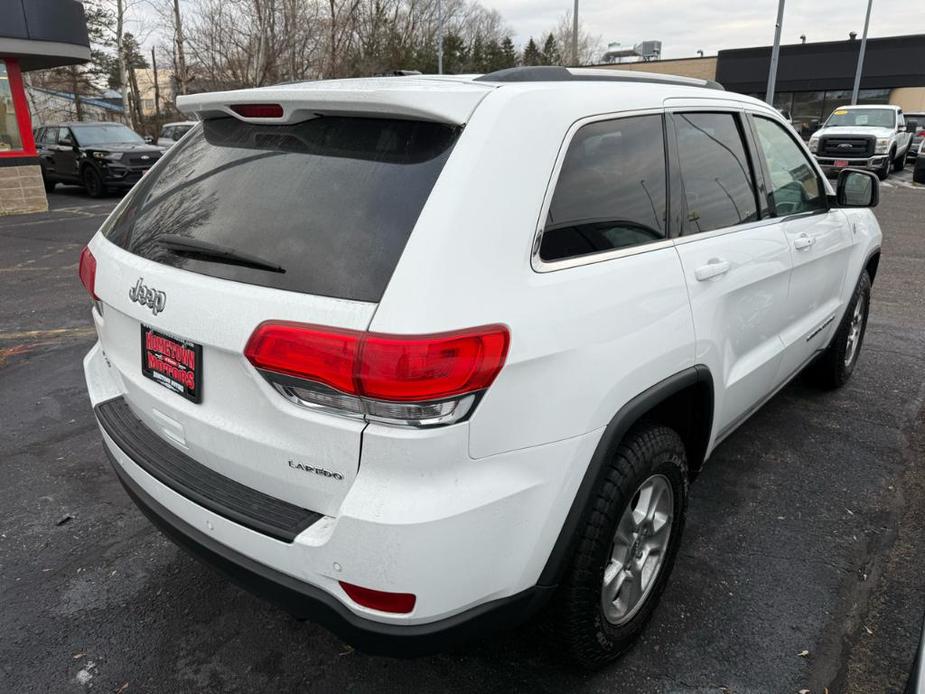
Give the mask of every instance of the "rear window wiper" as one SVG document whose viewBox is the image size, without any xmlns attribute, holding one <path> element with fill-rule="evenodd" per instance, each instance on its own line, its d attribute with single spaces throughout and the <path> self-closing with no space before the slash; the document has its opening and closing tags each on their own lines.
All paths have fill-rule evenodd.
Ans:
<svg viewBox="0 0 925 694">
<path fill-rule="evenodd" d="M 190 238 L 176 234 L 165 234 L 158 237 L 157 242 L 175 254 L 186 256 L 205 261 L 209 261 L 241 266 L 278 273 L 284 273 L 287 271 L 282 267 L 255 256 L 240 252 L 233 249 L 209 242 Z"/>
</svg>

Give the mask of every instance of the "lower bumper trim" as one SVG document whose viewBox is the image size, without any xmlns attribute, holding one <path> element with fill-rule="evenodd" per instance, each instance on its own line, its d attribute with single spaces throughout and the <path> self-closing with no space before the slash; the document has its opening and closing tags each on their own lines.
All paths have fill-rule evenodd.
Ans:
<svg viewBox="0 0 925 694">
<path fill-rule="evenodd" d="M 108 448 L 104 447 L 122 485 L 141 511 L 166 535 L 198 559 L 214 568 L 245 589 L 269 600 L 301 619 L 311 620 L 325 627 L 359 650 L 369 654 L 397 657 L 416 657 L 436 653 L 495 631 L 513 628 L 525 622 L 545 606 L 555 590 L 555 586 L 535 586 L 512 596 L 495 600 L 450 617 L 426 624 L 401 625 L 381 623 L 356 615 L 334 597 L 321 589 L 279 572 L 229 548 L 184 521 L 151 497 L 117 462 Z"/>
</svg>

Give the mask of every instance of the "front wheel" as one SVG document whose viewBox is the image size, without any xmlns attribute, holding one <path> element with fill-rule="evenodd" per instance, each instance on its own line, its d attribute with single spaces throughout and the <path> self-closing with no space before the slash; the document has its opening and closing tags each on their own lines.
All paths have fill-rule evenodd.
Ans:
<svg viewBox="0 0 925 694">
<path fill-rule="evenodd" d="M 106 192 L 106 188 L 102 178 L 98 172 L 91 166 L 86 166 L 82 176 L 84 187 L 89 196 L 95 198 L 101 198 Z"/>
<path fill-rule="evenodd" d="M 56 181 L 49 179 L 44 167 L 43 167 L 41 171 L 42 178 L 44 189 L 46 193 L 50 193 L 54 191 L 56 187 Z"/>
<path fill-rule="evenodd" d="M 906 159 L 906 154 L 904 153 L 896 158 L 893 162 L 893 172 L 899 172 L 905 169 Z"/>
<path fill-rule="evenodd" d="M 843 386 L 850 378 L 857 363 L 866 329 L 869 312 L 871 285 L 868 273 L 864 270 L 840 325 L 831 343 L 810 368 L 818 383 L 823 387 L 833 389 Z"/>
<path fill-rule="evenodd" d="M 895 156 L 895 152 L 891 151 L 888 157 L 883 162 L 881 166 L 876 170 L 876 174 L 881 181 L 886 180 L 889 176 L 891 169 L 893 157 Z"/>
<path fill-rule="evenodd" d="M 593 498 L 589 516 L 580 530 L 575 552 L 555 600 L 554 613 L 557 634 L 570 658 L 583 667 L 596 668 L 614 660 L 630 647 L 651 616 L 670 574 L 681 539 L 687 500 L 688 466 L 684 444 L 674 430 L 657 424 L 648 424 L 632 429 L 613 453 Z"/>
</svg>

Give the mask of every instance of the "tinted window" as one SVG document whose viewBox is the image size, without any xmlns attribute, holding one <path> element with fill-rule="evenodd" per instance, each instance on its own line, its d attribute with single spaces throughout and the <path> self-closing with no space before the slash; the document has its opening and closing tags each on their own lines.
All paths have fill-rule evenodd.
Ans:
<svg viewBox="0 0 925 694">
<path fill-rule="evenodd" d="M 768 190 L 776 215 L 781 216 L 827 208 L 825 194 L 820 181 L 815 171 L 807 160 L 803 152 L 781 125 L 766 118 L 754 117 L 758 141 L 765 158 L 770 176 Z"/>
<path fill-rule="evenodd" d="M 58 143 L 64 145 L 73 145 L 74 143 L 72 135 L 68 127 L 59 127 L 58 130 Z"/>
<path fill-rule="evenodd" d="M 623 248 L 666 238 L 666 176 L 662 117 L 653 115 L 592 123 L 578 130 L 569 146 L 552 199 L 541 243 L 540 255 L 543 260 L 550 261 Z"/>
<path fill-rule="evenodd" d="M 736 118 L 730 113 L 687 113 L 673 116 L 677 131 L 679 167 L 682 176 L 687 206 L 688 232 L 695 233 L 747 223 L 757 219 L 757 209 L 750 166 Z"/>
<path fill-rule="evenodd" d="M 424 122 L 325 116 L 294 125 L 274 126 L 246 124 L 233 118 L 209 120 L 168 152 L 161 165 L 135 186 L 121 214 L 105 232 L 113 242 L 142 257 L 187 270 L 247 283 L 354 300 L 379 301 L 409 236 L 456 139 L 458 130 L 443 125 Z M 197 255 L 171 251 L 158 241 L 163 234 L 178 235 L 237 251 L 286 269 L 284 273 L 216 262 Z"/>
</svg>

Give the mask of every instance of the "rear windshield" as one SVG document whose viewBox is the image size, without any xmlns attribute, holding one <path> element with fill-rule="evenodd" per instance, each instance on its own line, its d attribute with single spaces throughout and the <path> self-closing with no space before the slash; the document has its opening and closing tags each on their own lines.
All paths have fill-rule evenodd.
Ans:
<svg viewBox="0 0 925 694">
<path fill-rule="evenodd" d="M 274 126 L 248 124 L 231 117 L 205 121 L 187 139 L 170 150 L 159 167 L 135 186 L 120 214 L 102 231 L 112 242 L 141 257 L 194 272 L 256 285 L 347 299 L 378 302 L 457 137 L 458 129 L 434 123 L 399 120 L 324 116 L 294 125 Z M 285 271 L 221 262 L 210 255 L 183 252 L 171 239 L 223 249 Z"/>
</svg>

